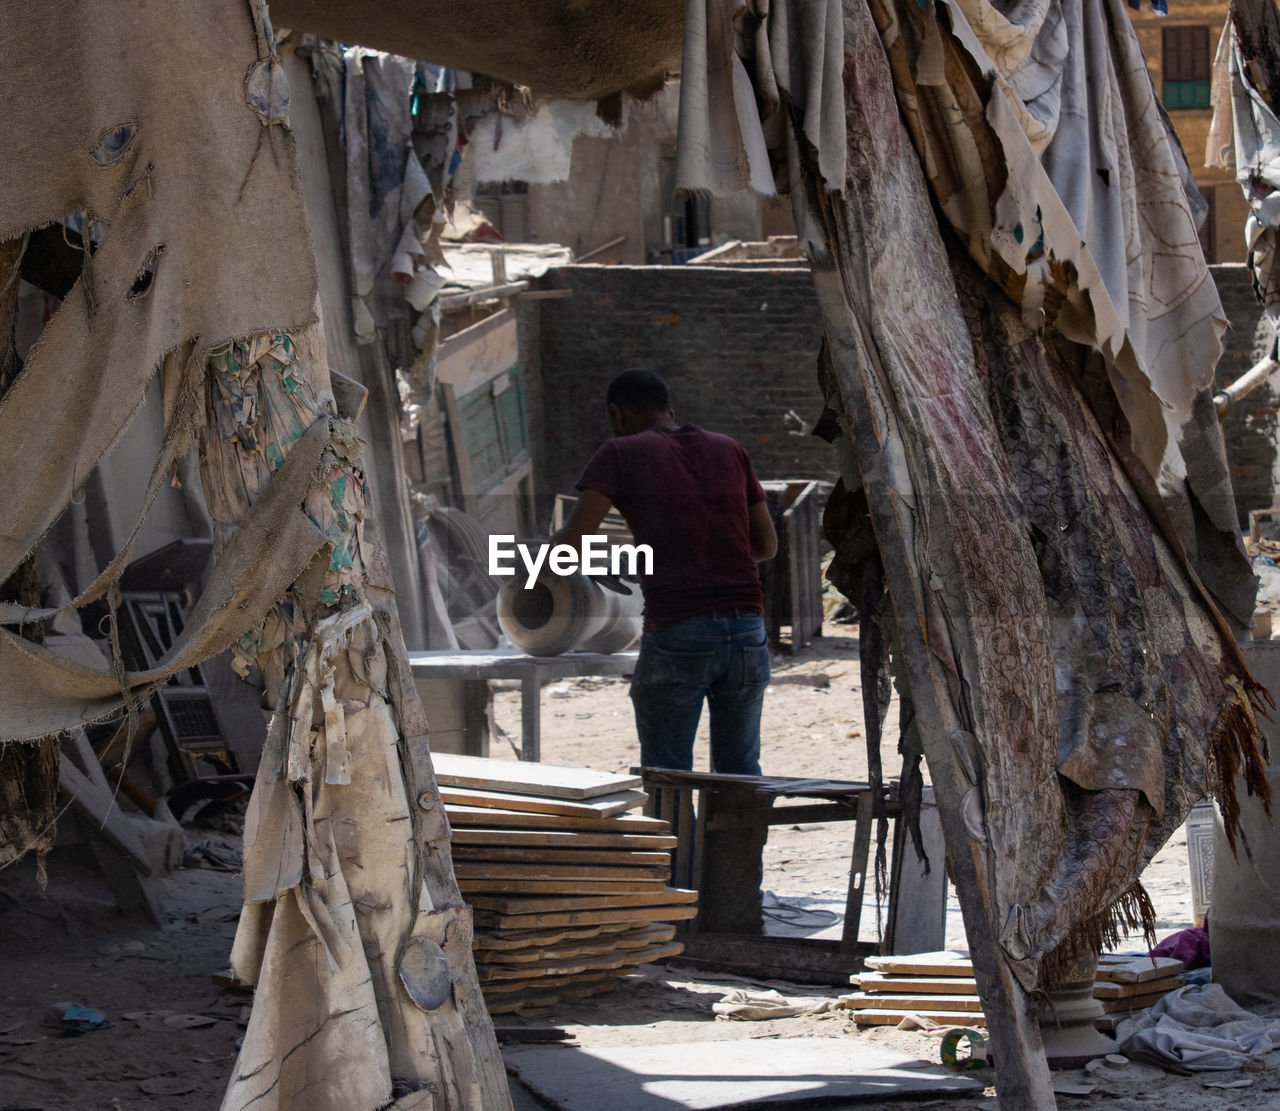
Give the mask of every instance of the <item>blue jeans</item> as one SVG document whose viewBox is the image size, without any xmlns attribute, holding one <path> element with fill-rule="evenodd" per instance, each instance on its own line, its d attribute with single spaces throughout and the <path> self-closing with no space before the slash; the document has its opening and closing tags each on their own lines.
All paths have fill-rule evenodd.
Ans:
<svg viewBox="0 0 1280 1111">
<path fill-rule="evenodd" d="M 696 617 L 642 637 L 638 660 L 630 689 L 641 746 L 641 761 L 644 765 L 692 771 L 692 752 L 704 697 L 710 705 L 711 760 L 716 773 L 759 775 L 760 723 L 764 693 L 770 679 L 770 657 L 763 617 L 749 611 L 738 611 L 738 616 Z"/>
</svg>

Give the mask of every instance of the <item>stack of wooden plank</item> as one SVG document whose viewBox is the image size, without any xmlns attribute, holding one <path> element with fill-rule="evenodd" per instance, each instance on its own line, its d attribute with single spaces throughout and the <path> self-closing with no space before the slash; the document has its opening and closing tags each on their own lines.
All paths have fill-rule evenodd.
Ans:
<svg viewBox="0 0 1280 1111">
<path fill-rule="evenodd" d="M 910 1013 L 942 1025 L 986 1026 L 968 954 L 963 951 L 942 951 L 911 955 L 872 957 L 866 960 L 867 971 L 850 977 L 860 991 L 840 997 L 842 1005 L 854 1011 L 855 1021 L 863 1025 L 895 1025 Z M 1149 1007 L 1168 992 L 1182 985 L 1183 963 L 1170 958 L 1107 954 L 1101 956 L 1095 978 L 1094 995 L 1106 1013 L 1094 1023 L 1101 1029 L 1112 1030 L 1130 1011 Z"/>
<path fill-rule="evenodd" d="M 452 829 L 452 852 L 459 888 L 474 911 L 476 965 L 490 1013 L 505 1013 L 608 991 L 640 964 L 679 954 L 673 922 L 696 915 L 696 892 L 669 888 L 670 850 L 677 844 L 668 823 L 628 812 L 645 802 L 639 778 L 576 768 L 439 754 L 433 757 L 440 792 Z"/>
</svg>

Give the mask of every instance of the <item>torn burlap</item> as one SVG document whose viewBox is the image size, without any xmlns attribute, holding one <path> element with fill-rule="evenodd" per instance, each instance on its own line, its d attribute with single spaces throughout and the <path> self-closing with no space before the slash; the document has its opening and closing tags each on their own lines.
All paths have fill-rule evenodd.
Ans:
<svg viewBox="0 0 1280 1111">
<path fill-rule="evenodd" d="M 173 675 L 222 651 L 253 626 L 305 569 L 327 538 L 301 507 L 332 436 L 328 419 L 316 422 L 298 442 L 223 553 L 184 630 L 157 668 L 118 675 L 73 663 L 0 628 L 0 729 L 5 739 L 31 739 L 103 718 L 120 706 L 128 693 L 140 696 Z"/>
<path fill-rule="evenodd" d="M 315 268 L 289 136 L 270 109 L 281 101 L 267 47 L 255 29 L 254 6 L 234 0 L 176 7 L 154 0 L 127 0 L 107 5 L 81 0 L 46 8 L 3 0 L 0 19 L 6 31 L 0 93 L 5 103 L 29 108 L 10 115 L 0 145 L 0 239 L 13 238 L 76 213 L 103 232 L 101 241 L 0 406 L 0 470 L 24 479 L 7 485 L 0 511 L 0 579 L 33 548 L 141 404 L 145 389 L 165 355 L 194 340 L 202 350 L 261 329 L 293 327 L 314 318 Z"/>
</svg>

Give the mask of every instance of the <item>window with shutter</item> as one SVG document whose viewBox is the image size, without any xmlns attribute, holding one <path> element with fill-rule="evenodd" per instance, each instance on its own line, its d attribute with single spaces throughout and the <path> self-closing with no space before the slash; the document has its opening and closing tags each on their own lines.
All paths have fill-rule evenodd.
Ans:
<svg viewBox="0 0 1280 1111">
<path fill-rule="evenodd" d="M 1206 109 L 1210 107 L 1210 29 L 1205 26 L 1165 27 L 1162 32 L 1162 70 L 1163 84 L 1162 97 L 1166 109 Z"/>
</svg>

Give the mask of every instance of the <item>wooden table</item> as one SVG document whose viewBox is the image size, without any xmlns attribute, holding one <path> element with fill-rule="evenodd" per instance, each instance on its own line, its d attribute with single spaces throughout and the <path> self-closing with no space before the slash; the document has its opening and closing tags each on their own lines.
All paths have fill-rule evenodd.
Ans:
<svg viewBox="0 0 1280 1111">
<path fill-rule="evenodd" d="M 756 975 L 779 975 L 806 982 L 843 983 L 877 947 L 857 940 L 869 869 L 874 795 L 867 783 L 791 777 L 730 775 L 633 766 L 649 795 L 645 813 L 671 822 L 680 844 L 672 851 L 673 882 L 699 891 L 699 915 L 680 931 L 687 957 L 702 965 Z M 770 825 L 854 823 L 842 937 L 838 941 L 764 935 L 761 910 L 762 851 Z M 913 857 L 903 857 L 905 837 L 895 783 L 885 787 L 886 812 L 894 828 L 894 847 L 889 879 L 889 911 L 884 940 L 887 952 L 914 951 L 921 945 L 943 948 L 946 904 L 944 850 L 930 791 L 922 811 L 921 829 L 934 863 L 927 877 Z"/>
<path fill-rule="evenodd" d="M 540 699 L 542 687 L 546 682 L 581 676 L 624 676 L 634 672 L 638 650 L 607 654 L 572 651 L 553 657 L 536 657 L 511 649 L 486 651 L 433 651 L 408 653 L 412 673 L 416 678 L 481 680 L 518 679 L 521 683 L 521 760 L 536 762 L 540 760 Z"/>
</svg>

